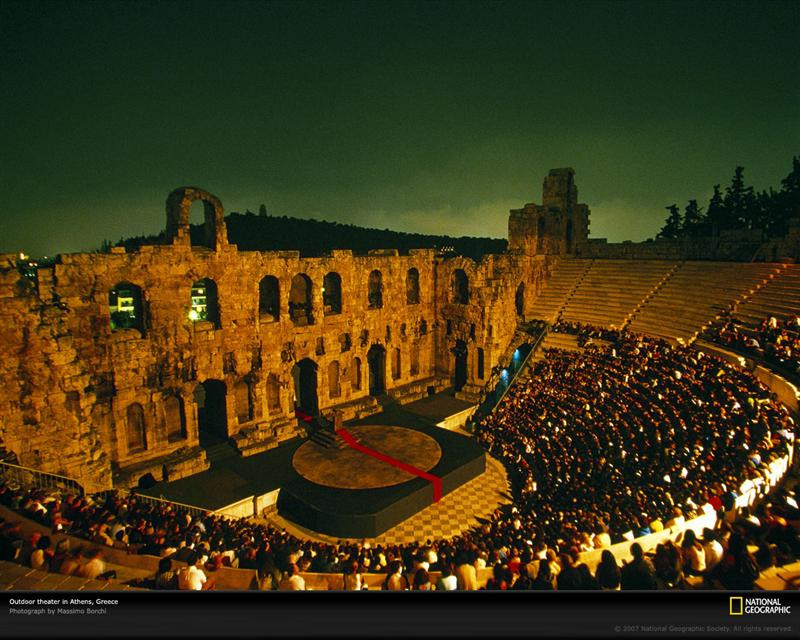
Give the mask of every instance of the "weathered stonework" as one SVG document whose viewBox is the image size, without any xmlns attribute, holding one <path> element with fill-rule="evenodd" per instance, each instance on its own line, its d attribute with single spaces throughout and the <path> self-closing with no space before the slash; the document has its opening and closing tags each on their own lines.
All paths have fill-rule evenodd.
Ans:
<svg viewBox="0 0 800 640">
<path fill-rule="evenodd" d="M 202 445 L 200 403 L 210 412 L 210 395 L 219 398 L 225 438 L 244 456 L 259 452 L 302 433 L 294 413 L 298 393 L 307 395 L 303 403 L 327 414 L 339 409 L 344 420 L 380 411 L 376 396 L 383 392 L 403 403 L 455 384 L 460 397 L 475 400 L 509 346 L 518 324 L 562 253 L 586 242 L 589 209 L 577 203 L 571 171 L 557 170 L 545 179 L 545 207 L 530 206 L 510 214 L 511 250 L 508 254 L 485 256 L 481 262 L 436 255 L 433 250 L 413 250 L 402 256 L 392 249 L 358 257 L 350 251 L 335 251 L 327 258 L 303 258 L 296 252 L 243 252 L 228 243 L 221 202 L 197 187 L 177 189 L 167 199 L 167 245 L 144 246 L 133 254 L 116 247 L 109 254 L 61 254 L 53 267 L 40 269 L 35 283 L 18 272 L 15 255 L 0 257 L 0 342 L 5 356 L 0 363 L 0 444 L 17 454 L 21 464 L 74 477 L 90 491 L 116 486 L 133 486 L 147 473 L 157 480 L 180 478 L 208 468 L 207 447 Z M 140 326 L 112 329 L 108 294 L 122 283 L 139 293 Z M 206 282 L 218 304 L 207 320 L 192 319 L 192 289 L 200 281 Z M 188 211 L 195 199 L 205 205 L 203 246 L 191 246 Z M 548 221 L 542 234 L 535 212 L 542 212 Z M 568 220 L 572 222 L 571 238 L 566 238 Z"/>
</svg>

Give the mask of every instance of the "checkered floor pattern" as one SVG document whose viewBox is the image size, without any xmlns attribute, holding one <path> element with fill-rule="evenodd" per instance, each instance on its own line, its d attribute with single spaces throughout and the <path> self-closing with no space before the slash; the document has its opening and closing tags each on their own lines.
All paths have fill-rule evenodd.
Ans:
<svg viewBox="0 0 800 640">
<path fill-rule="evenodd" d="M 431 505 L 371 541 L 382 544 L 403 544 L 418 540 L 453 537 L 479 524 L 478 518 L 486 518 L 500 505 L 510 502 L 509 488 L 505 471 L 501 463 L 486 455 L 486 472 L 442 498 L 439 502 Z M 335 542 L 339 540 L 300 527 L 274 513 L 268 519 L 273 526 L 282 527 L 297 537 L 328 542 Z"/>
</svg>

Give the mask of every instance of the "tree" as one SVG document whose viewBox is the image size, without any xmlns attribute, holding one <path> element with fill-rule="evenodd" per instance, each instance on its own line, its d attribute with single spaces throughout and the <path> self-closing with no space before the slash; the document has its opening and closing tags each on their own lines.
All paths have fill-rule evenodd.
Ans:
<svg viewBox="0 0 800 640">
<path fill-rule="evenodd" d="M 723 201 L 728 214 L 730 228 L 753 228 L 753 221 L 756 216 L 756 202 L 753 187 L 745 185 L 743 174 L 744 170 L 743 166 L 737 166 L 730 186 L 726 188 L 725 195 Z"/>
<path fill-rule="evenodd" d="M 787 233 L 790 218 L 800 218 L 800 157 L 794 156 L 792 163 L 792 170 L 781 182 L 782 190 L 773 195 L 770 220 L 770 232 L 778 236 Z"/>
<path fill-rule="evenodd" d="M 727 228 L 728 213 L 722 197 L 719 183 L 714 186 L 714 192 L 709 202 L 706 219 L 715 226 L 716 231 L 723 228 Z"/>
<path fill-rule="evenodd" d="M 669 215 L 666 219 L 664 227 L 657 233 L 657 238 L 668 239 L 673 239 L 680 236 L 682 227 L 682 217 L 679 209 L 676 204 L 672 204 L 664 208 L 669 211 Z"/>
<path fill-rule="evenodd" d="M 691 199 L 687 204 L 685 209 L 682 229 L 685 235 L 691 236 L 696 235 L 700 226 L 705 220 L 703 213 L 702 208 L 698 206 L 697 200 Z"/>
<path fill-rule="evenodd" d="M 262 203 L 259 208 L 259 217 L 267 217 L 268 215 L 266 206 Z"/>
</svg>

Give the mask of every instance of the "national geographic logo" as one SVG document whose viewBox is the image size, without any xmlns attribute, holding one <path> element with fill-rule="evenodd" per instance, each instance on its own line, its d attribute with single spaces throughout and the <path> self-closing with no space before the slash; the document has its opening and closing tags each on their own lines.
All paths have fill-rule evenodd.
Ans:
<svg viewBox="0 0 800 640">
<path fill-rule="evenodd" d="M 729 614 L 733 616 L 767 614 L 785 614 L 787 615 L 791 613 L 791 605 L 783 605 L 778 597 L 755 597 L 731 596 L 729 599 Z"/>
</svg>

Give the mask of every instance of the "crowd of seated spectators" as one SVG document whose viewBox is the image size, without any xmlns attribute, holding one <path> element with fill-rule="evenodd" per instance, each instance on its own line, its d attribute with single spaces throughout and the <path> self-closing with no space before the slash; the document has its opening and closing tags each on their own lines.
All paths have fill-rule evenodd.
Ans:
<svg viewBox="0 0 800 640">
<path fill-rule="evenodd" d="M 742 324 L 733 319 L 728 319 L 720 324 L 710 327 L 706 332 L 706 336 L 712 341 L 740 352 L 748 353 L 793 375 L 800 377 L 800 317 L 794 315 L 783 322 L 772 316 L 764 319 L 758 327 L 750 327 Z"/>
<path fill-rule="evenodd" d="M 701 576 L 712 585 L 735 589 L 752 587 L 752 560 L 746 543 L 757 544 L 764 562 L 788 561 L 800 554 L 795 497 L 780 493 L 755 516 L 735 513 L 735 498 L 749 487 L 768 484 L 768 464 L 785 455 L 794 439 L 795 423 L 788 411 L 747 372 L 690 348 L 620 332 L 604 332 L 595 336 L 613 343 L 602 347 L 590 344 L 580 353 L 552 349 L 512 388 L 497 409 L 476 427 L 476 439 L 506 467 L 514 501 L 497 509 L 485 522 L 457 537 L 398 545 L 302 540 L 266 523 L 205 513 L 193 514 L 177 505 L 114 491 L 87 497 L 0 485 L 0 503 L 53 529 L 106 546 L 160 557 L 162 562 L 151 584 L 155 588 L 210 589 L 213 581 L 206 576 L 223 566 L 256 570 L 262 589 L 304 590 L 303 573 L 341 573 L 343 589 L 364 589 L 363 573 L 386 573 L 386 590 L 476 589 L 478 569 L 494 567 L 486 589 L 679 588 L 689 576 Z M 696 516 L 707 503 L 726 516 L 719 520 L 720 528 L 697 539 L 691 534 L 659 546 L 650 560 L 637 543 L 631 548 L 635 559 L 621 568 L 608 552 L 594 573 L 580 561 L 581 553 L 664 529 L 674 520 Z M 29 565 L 53 568 L 54 552 L 48 542 L 15 540 L 12 524 L 3 527 L 3 553 L 12 548 Z M 434 584 L 430 572 L 442 572 Z"/>
<path fill-rule="evenodd" d="M 574 321 L 567 321 L 560 319 L 552 325 L 550 331 L 554 333 L 560 333 L 576 335 L 578 339 L 578 345 L 583 347 L 595 340 L 601 340 L 609 342 L 616 342 L 623 336 L 628 335 L 626 329 L 620 329 L 603 327 L 599 327 Z"/>
</svg>

